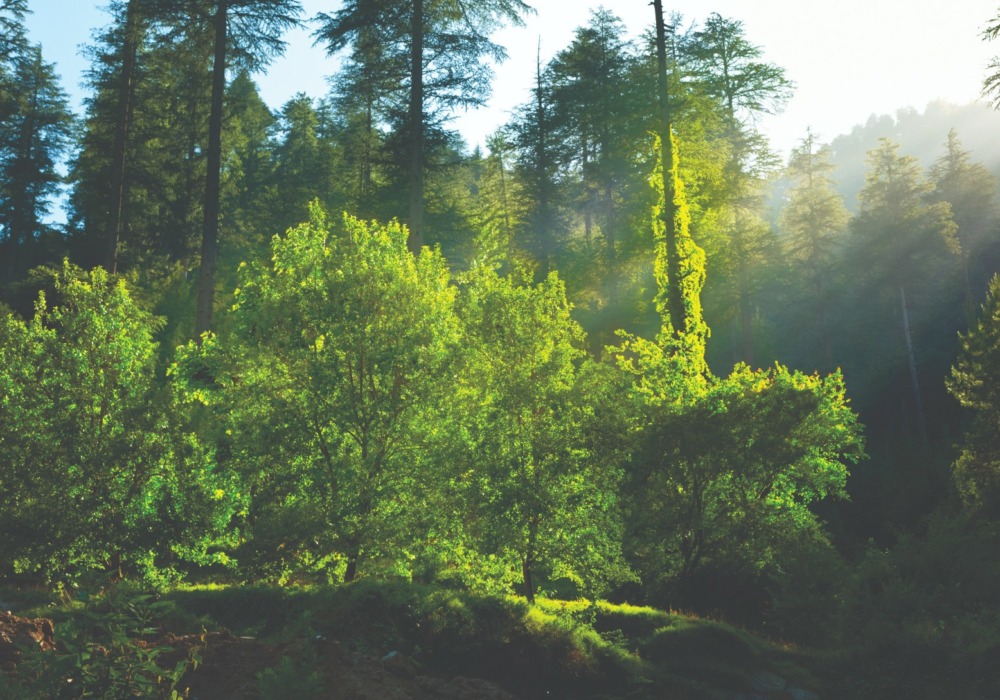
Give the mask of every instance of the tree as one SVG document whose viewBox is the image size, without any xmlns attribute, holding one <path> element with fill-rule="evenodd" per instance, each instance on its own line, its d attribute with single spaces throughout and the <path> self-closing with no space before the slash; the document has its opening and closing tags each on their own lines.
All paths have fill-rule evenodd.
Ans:
<svg viewBox="0 0 1000 700">
<path fill-rule="evenodd" d="M 781 213 L 781 225 L 785 235 L 786 245 L 793 258 L 801 265 L 813 293 L 823 361 L 827 369 L 834 368 L 830 319 L 829 298 L 831 283 L 830 275 L 835 266 L 838 250 L 847 227 L 849 215 L 829 176 L 834 168 L 830 161 L 830 147 L 818 145 L 813 134 L 809 131 L 797 148 L 793 149 L 786 173 L 794 183 L 788 197 L 787 203 Z"/>
<path fill-rule="evenodd" d="M 27 0 L 0 0 L 0 64 L 5 63 L 20 49 L 25 40 L 24 17 L 28 13 Z"/>
<path fill-rule="evenodd" d="M 826 378 L 794 372 L 780 366 L 754 371 L 740 364 L 729 377 L 712 380 L 680 397 L 668 391 L 661 404 L 646 404 L 646 416 L 627 492 L 631 495 L 629 541 L 633 543 L 634 562 L 652 587 L 671 582 L 681 590 L 703 569 L 710 568 L 733 572 L 778 570 L 783 544 L 813 535 L 819 525 L 808 505 L 827 497 L 846 496 L 847 465 L 861 456 L 861 439 L 855 416 L 846 403 L 844 383 L 839 373 Z"/>
<path fill-rule="evenodd" d="M 274 57 L 283 52 L 285 44 L 281 38 L 282 33 L 297 23 L 301 8 L 298 0 L 213 0 L 211 4 L 214 11 L 211 21 L 214 35 L 211 105 L 209 120 L 204 216 L 195 324 L 195 335 L 199 336 L 210 328 L 214 309 L 220 204 L 220 185 L 222 158 L 223 111 L 228 61 L 254 71 L 266 65 Z"/>
<path fill-rule="evenodd" d="M 770 231 L 761 214 L 763 207 L 763 182 L 775 165 L 775 160 L 764 139 L 755 130 L 754 121 L 759 114 L 778 112 L 791 95 L 793 84 L 786 79 L 782 67 L 760 61 L 763 50 L 746 39 L 742 23 L 713 13 L 705 22 L 704 27 L 680 43 L 680 61 L 697 86 L 720 105 L 726 120 L 725 137 L 729 144 L 729 160 L 725 173 L 723 243 L 716 247 L 718 253 L 710 257 L 710 268 L 719 271 L 716 282 L 729 281 L 729 303 L 736 308 L 740 335 L 738 343 L 740 360 L 749 363 L 754 361 L 753 321 L 761 284 L 760 269 L 769 261 Z"/>
<path fill-rule="evenodd" d="M 638 117 L 644 110 L 637 109 L 636 81 L 631 80 L 635 61 L 622 37 L 624 30 L 619 19 L 604 9 L 593 12 L 588 25 L 577 29 L 571 45 L 557 54 L 548 67 L 552 82 L 553 124 L 558 139 L 563 170 L 578 182 L 577 207 L 583 217 L 585 254 L 591 256 L 595 228 L 603 241 L 606 290 L 610 307 L 617 308 L 621 271 L 620 255 L 626 239 L 625 188 L 630 176 L 636 179 L 640 169 L 632 167 L 635 148 L 645 134 L 645 122 Z"/>
<path fill-rule="evenodd" d="M 363 56 L 365 66 L 381 76 L 384 70 L 397 70 L 402 64 L 407 66 L 406 77 L 401 79 L 408 95 L 402 129 L 407 150 L 410 248 L 416 253 L 423 244 L 425 164 L 425 139 L 428 126 L 445 118 L 450 109 L 482 105 L 488 96 L 492 72 L 483 59 L 504 60 L 505 51 L 486 37 L 505 22 L 518 23 L 522 14 L 531 9 L 521 0 L 493 0 L 471 3 L 460 0 L 352 0 L 334 15 L 320 14 L 321 27 L 316 33 L 318 40 L 325 42 L 329 53 L 334 54 L 349 45 L 355 45 L 355 56 Z"/>
<path fill-rule="evenodd" d="M 960 455 L 953 467 L 953 478 L 965 504 L 971 509 L 993 517 L 1000 513 L 1000 406 L 1000 304 L 1000 276 L 993 276 L 976 326 L 960 335 L 961 351 L 946 382 L 949 392 L 965 407 L 975 411 L 974 419 L 964 438 Z"/>
<path fill-rule="evenodd" d="M 481 551 L 518 561 L 525 598 L 534 603 L 539 568 L 555 577 L 568 577 L 587 589 L 597 590 L 623 576 L 625 569 L 620 558 L 620 523 L 615 493 L 620 474 L 614 466 L 594 458 L 587 448 L 585 433 L 595 410 L 582 392 L 586 361 L 582 350 L 583 332 L 571 318 L 563 284 L 554 272 L 536 286 L 516 282 L 511 276 L 501 277 L 487 267 L 476 269 L 459 302 L 464 331 L 465 365 L 463 373 L 468 412 L 466 431 L 470 437 L 466 461 L 457 477 L 461 485 L 472 532 Z"/>
<path fill-rule="evenodd" d="M 682 239 L 687 235 L 688 215 L 683 209 L 683 199 L 678 201 L 682 186 L 678 176 L 678 156 L 673 133 L 673 120 L 668 89 L 667 37 L 661 0 L 654 0 L 657 73 L 658 136 L 661 197 L 659 227 L 654 222 L 654 228 L 663 232 L 662 280 L 661 291 L 671 331 L 678 339 L 684 337 L 688 332 L 685 302 L 692 303 L 692 298 L 683 294 L 681 266 L 681 253 L 678 238 Z"/>
<path fill-rule="evenodd" d="M 853 234 L 852 249 L 848 254 L 852 267 L 860 272 L 865 295 L 896 299 L 909 371 L 917 428 L 922 444 L 926 445 L 927 433 L 911 324 L 911 314 L 919 301 L 931 298 L 935 292 L 933 284 L 912 285 L 914 280 L 942 280 L 946 278 L 941 269 L 958 250 L 955 226 L 948 203 L 930 201 L 933 184 L 924 180 L 916 158 L 899 155 L 897 144 L 882 138 L 879 147 L 869 153 L 866 183 L 859 196 L 861 210 L 851 224 Z"/>
<path fill-rule="evenodd" d="M 128 0 L 123 9 L 120 3 L 113 3 L 110 9 L 122 26 L 121 70 L 117 80 L 118 86 L 118 100 L 114 131 L 115 131 L 108 204 L 108 227 L 105 266 L 112 275 L 117 271 L 120 240 L 123 234 L 125 200 L 126 200 L 127 153 L 135 108 L 135 85 L 138 75 L 137 63 L 140 44 L 143 40 L 146 30 L 147 19 L 139 0 Z"/>
<path fill-rule="evenodd" d="M 476 205 L 475 219 L 480 261 L 486 264 L 505 264 L 509 267 L 523 260 L 524 252 L 519 248 L 516 234 L 521 228 L 526 214 L 523 205 L 525 195 L 522 183 L 515 178 L 512 171 L 514 147 L 509 138 L 509 134 L 503 130 L 497 130 L 487 138 L 488 155 L 482 157 L 476 182 Z"/>
<path fill-rule="evenodd" d="M 221 233 L 230 243 L 230 255 L 241 261 L 252 257 L 268 247 L 270 238 L 288 227 L 278 222 L 276 215 L 279 208 L 278 183 L 276 175 L 276 131 L 278 120 L 261 98 L 257 87 L 246 71 L 236 75 L 227 88 L 225 121 L 226 127 L 223 140 L 223 164 Z M 294 223 L 299 223 L 308 213 L 301 210 Z"/>
<path fill-rule="evenodd" d="M 984 79 L 982 89 L 983 96 L 990 97 L 994 108 L 1000 107 L 1000 57 L 993 57 L 987 67 L 988 74 Z M 1000 14 L 999 14 L 991 20 L 982 33 L 983 40 L 991 41 L 1000 36 Z"/>
<path fill-rule="evenodd" d="M 229 485 L 213 473 L 203 448 L 186 429 L 156 377 L 157 345 L 153 339 L 161 323 L 137 305 L 123 281 L 111 279 L 101 267 L 87 274 L 66 264 L 55 280 L 56 305 L 40 294 L 31 321 L 23 321 L 8 313 L 0 316 L 0 452 L 0 522 L 6 535 L 2 541 L 3 574 L 27 574 L 54 581 L 90 570 L 139 572 L 170 566 L 179 553 L 195 554 L 227 516 Z"/>
<path fill-rule="evenodd" d="M 310 202 L 318 199 L 328 211 L 343 211 L 346 203 L 338 184 L 340 155 L 329 135 L 324 133 L 321 117 L 308 97 L 300 93 L 283 106 L 278 119 L 280 134 L 274 153 L 276 197 L 272 214 L 277 222 L 273 233 L 285 230 L 308 218 Z"/>
<path fill-rule="evenodd" d="M 16 92 L 9 117 L 0 124 L 0 230 L 3 234 L 0 246 L 5 252 L 6 264 L 0 275 L 8 283 L 32 263 L 32 247 L 49 228 L 42 221 L 61 182 L 55 166 L 69 147 L 74 131 L 74 118 L 69 109 L 67 97 L 59 85 L 52 65 L 43 61 L 40 47 L 34 46 L 15 55 L 11 86 Z"/>
<path fill-rule="evenodd" d="M 420 491 L 433 485 L 434 465 L 427 460 L 426 443 L 434 438 L 435 404 L 443 396 L 459 331 L 444 258 L 427 248 L 416 258 L 406 251 L 406 230 L 396 223 L 385 227 L 345 217 L 342 234 L 336 236 L 317 206 L 310 221 L 273 240 L 269 266 L 243 267 L 232 318 L 233 334 L 223 339 L 210 334 L 180 350 L 174 374 L 183 382 L 190 400 L 207 403 L 222 446 L 230 456 L 226 466 L 241 475 L 247 500 L 247 530 L 252 536 L 245 546 L 259 562 L 283 558 L 283 566 L 298 570 L 340 561 L 345 582 L 352 580 L 367 563 L 378 564 L 380 557 L 399 567 L 406 540 L 406 520 L 419 510 Z"/>
<path fill-rule="evenodd" d="M 515 173 L 518 180 L 523 183 L 521 203 L 525 211 L 524 224 L 518 235 L 522 246 L 537 262 L 540 276 L 545 276 L 554 267 L 555 259 L 565 237 L 564 224 L 560 209 L 561 199 L 557 190 L 557 141 L 553 127 L 552 76 L 542 66 L 540 41 L 536 57 L 536 69 L 531 101 L 519 107 L 510 126 L 515 154 Z"/>
<path fill-rule="evenodd" d="M 206 124 L 211 85 L 206 67 L 213 40 L 197 6 L 189 2 L 180 6 L 170 0 L 162 0 L 154 4 L 142 4 L 140 15 L 146 28 L 141 41 L 137 41 L 130 113 L 125 150 L 121 151 L 121 72 L 124 24 L 121 16 L 87 50 L 92 62 L 87 79 L 92 92 L 86 99 L 86 118 L 78 152 L 69 170 L 73 186 L 70 216 L 71 243 L 74 257 L 81 265 L 108 264 L 109 230 L 117 227 L 122 234 L 116 245 L 116 268 L 121 271 L 163 263 L 194 266 L 204 201 Z M 108 186 L 121 176 L 121 201 L 120 224 L 115 224 Z"/>
<path fill-rule="evenodd" d="M 948 134 L 945 153 L 932 165 L 929 174 L 935 188 L 932 197 L 935 201 L 943 201 L 949 204 L 956 224 L 967 316 L 971 322 L 977 296 L 973 289 L 970 263 L 991 239 L 996 239 L 996 232 L 998 212 L 996 200 L 997 179 L 982 164 L 970 162 L 970 153 L 961 147 L 956 131 L 952 129 Z"/>
</svg>

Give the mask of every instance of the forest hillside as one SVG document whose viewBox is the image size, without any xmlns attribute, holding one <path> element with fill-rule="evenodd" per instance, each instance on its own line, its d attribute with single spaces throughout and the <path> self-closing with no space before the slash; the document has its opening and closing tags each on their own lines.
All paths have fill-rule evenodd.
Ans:
<svg viewBox="0 0 1000 700">
<path fill-rule="evenodd" d="M 825 143 L 808 130 L 785 161 L 757 128 L 760 116 L 780 111 L 796 88 L 736 19 L 714 13 L 686 22 L 652 2 L 647 33 L 630 40 L 614 11 L 599 8 L 549 62 L 537 61 L 526 100 L 481 148 L 470 149 L 449 123 L 457 110 L 483 104 L 504 49 L 488 37 L 532 11 L 521 0 L 352 0 L 309 18 L 296 0 L 113 0 L 90 45 L 85 113 L 74 115 L 54 70 L 24 31 L 27 0 L 0 0 L 0 533 L 0 645 L 0 695 L 13 698 L 140 697 L 398 697 L 961 698 L 996 698 L 1000 569 L 1000 283 L 999 116 L 984 105 L 933 105 L 871 120 Z M 262 100 L 255 79 L 284 48 L 287 31 L 304 23 L 341 66 L 324 98 L 298 95 L 275 111 Z"/>
</svg>

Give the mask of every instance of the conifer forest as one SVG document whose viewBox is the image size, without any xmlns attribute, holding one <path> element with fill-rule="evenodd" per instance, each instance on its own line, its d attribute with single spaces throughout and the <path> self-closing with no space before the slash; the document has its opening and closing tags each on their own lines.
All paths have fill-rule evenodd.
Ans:
<svg viewBox="0 0 1000 700">
<path fill-rule="evenodd" d="M 797 87 L 734 16 L 682 17 L 653 0 L 643 34 L 631 36 L 609 2 L 524 79 L 523 101 L 480 147 L 467 144 L 452 119 L 487 102 L 504 48 L 491 37 L 535 12 L 524 0 L 339 0 L 312 16 L 295 0 L 103 0 L 104 22 L 81 50 L 87 64 L 82 111 L 26 28 L 31 0 L 0 0 L 0 698 L 700 698 L 724 700 L 1000 698 L 1000 113 L 1000 62 L 982 66 L 984 103 L 902 109 L 825 140 L 806 130 L 786 158 L 759 129 L 760 118 L 781 112 Z M 286 49 L 289 30 L 304 27 L 330 58 L 328 94 L 268 106 L 255 82 Z M 986 23 L 977 43 L 1000 35 L 1000 15 Z"/>
</svg>

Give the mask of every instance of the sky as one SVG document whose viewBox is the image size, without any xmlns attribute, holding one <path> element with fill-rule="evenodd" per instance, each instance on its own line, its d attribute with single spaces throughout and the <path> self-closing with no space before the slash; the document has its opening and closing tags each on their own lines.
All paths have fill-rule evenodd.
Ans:
<svg viewBox="0 0 1000 700">
<path fill-rule="evenodd" d="M 783 157 L 810 129 L 825 142 L 861 123 L 872 114 L 891 114 L 906 106 L 922 111 L 928 103 L 939 99 L 963 105 L 977 99 L 989 58 L 1000 53 L 1000 40 L 990 45 L 979 37 L 986 23 L 1000 12 L 1000 0 L 826 0 L 666 0 L 666 11 L 682 13 L 686 23 L 702 21 L 711 11 L 743 22 L 747 39 L 764 50 L 764 59 L 782 67 L 797 86 L 793 97 L 780 115 L 762 117 L 758 125 Z M 484 144 L 486 136 L 508 120 L 513 108 L 528 99 L 539 41 L 543 63 L 571 42 L 575 28 L 586 24 L 590 15 L 601 3 L 587 0 L 528 0 L 538 12 L 526 18 L 525 26 L 502 30 L 493 39 L 507 49 L 509 60 L 497 67 L 492 98 L 486 108 L 459 115 L 453 123 L 471 146 Z M 75 107 L 81 110 L 83 71 L 87 68 L 78 48 L 90 40 L 93 30 L 107 23 L 102 0 L 28 0 L 33 14 L 27 22 L 32 40 L 41 43 L 46 61 L 54 62 Z M 275 109 L 299 91 L 315 97 L 325 94 L 338 63 L 312 44 L 309 28 L 288 34 L 289 50 L 257 79 L 266 102 Z M 602 3 L 622 19 L 631 37 L 637 37 L 653 24 L 653 11 L 649 0 L 619 0 Z M 302 0 L 306 16 L 338 10 L 339 0 Z"/>
</svg>

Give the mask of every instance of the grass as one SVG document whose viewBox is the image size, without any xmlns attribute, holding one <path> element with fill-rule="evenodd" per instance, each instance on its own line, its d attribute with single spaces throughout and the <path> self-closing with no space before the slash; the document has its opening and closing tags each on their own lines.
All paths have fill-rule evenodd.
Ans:
<svg viewBox="0 0 1000 700">
<path fill-rule="evenodd" d="M 410 583 L 360 581 L 350 585 L 281 588 L 264 586 L 180 586 L 162 595 L 164 613 L 158 622 L 164 630 L 180 634 L 225 628 L 237 636 L 252 636 L 278 645 L 319 636 L 336 641 L 349 650 L 380 657 L 394 650 L 405 654 L 417 663 L 423 673 L 484 678 L 500 683 L 521 698 L 723 698 L 748 689 L 752 673 L 769 670 L 810 689 L 817 684 L 788 651 L 726 624 L 651 608 L 586 600 L 564 601 L 540 599 L 535 606 L 518 597 L 479 595 L 466 591 Z M 30 613 L 58 618 L 75 615 L 75 606 L 47 607 L 40 605 Z"/>
</svg>

